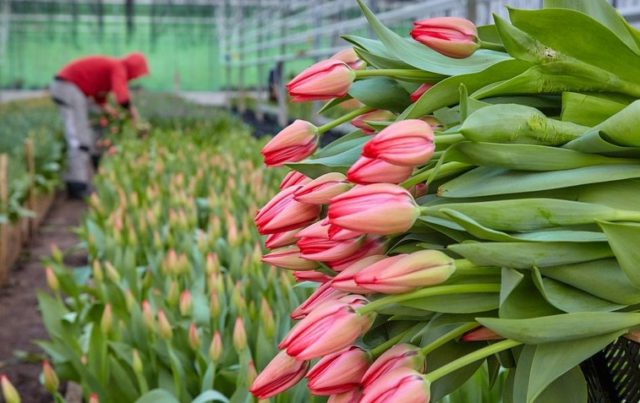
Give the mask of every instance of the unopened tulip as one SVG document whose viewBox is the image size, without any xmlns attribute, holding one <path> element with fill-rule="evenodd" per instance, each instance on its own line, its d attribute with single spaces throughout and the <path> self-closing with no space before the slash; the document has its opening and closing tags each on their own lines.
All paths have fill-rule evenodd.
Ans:
<svg viewBox="0 0 640 403">
<path fill-rule="evenodd" d="M 157 315 L 158 319 L 158 331 L 162 339 L 166 340 L 170 340 L 173 336 L 172 327 L 163 310 L 159 310 Z"/>
<path fill-rule="evenodd" d="M 473 22 L 463 18 L 455 17 L 437 17 L 414 22 L 414 27 L 411 32 L 411 36 L 417 41 L 444 55 L 455 58 L 466 58 L 475 52 L 479 47 L 477 31 L 476 27 Z"/>
<path fill-rule="evenodd" d="M 249 390 L 253 395 L 259 399 L 266 399 L 276 395 L 290 388 L 300 381 L 306 373 L 309 367 L 308 361 L 300 361 L 288 355 L 285 351 L 280 351 L 255 379 Z"/>
<path fill-rule="evenodd" d="M 360 315 L 355 310 L 365 305 L 368 301 L 361 297 L 354 297 L 350 302 L 336 301 L 330 301 L 318 307 L 311 312 L 294 327 L 280 344 L 279 348 L 286 349 L 288 354 L 301 360 L 313 359 L 339 351 L 349 346 L 369 329 L 373 323 L 375 316 L 370 314 Z"/>
<path fill-rule="evenodd" d="M 371 158 L 362 156 L 354 163 L 347 173 L 347 177 L 350 182 L 358 184 L 389 183 L 398 184 L 404 181 L 410 177 L 413 171 L 413 166 L 394 165 L 381 159 Z"/>
<path fill-rule="evenodd" d="M 155 320 L 153 310 L 150 304 L 147 300 L 144 300 L 141 305 L 142 307 L 142 314 L 143 322 L 145 326 L 148 330 L 153 330 L 155 327 Z"/>
<path fill-rule="evenodd" d="M 290 314 L 290 317 L 296 321 L 305 317 L 316 308 L 328 301 L 337 300 L 342 297 L 347 295 L 347 292 L 341 291 L 331 287 L 331 283 L 325 283 L 318 287 L 311 296 L 310 296 Z"/>
<path fill-rule="evenodd" d="M 312 271 L 293 271 L 293 275 L 297 282 L 309 281 L 314 282 L 325 283 L 332 278 L 323 273 L 311 270 Z"/>
<path fill-rule="evenodd" d="M 258 231 L 262 234 L 271 234 L 290 230 L 300 228 L 311 223 L 316 220 L 320 211 L 320 206 L 303 203 L 294 200 L 295 187 L 289 187 L 280 192 L 257 213 L 255 220 Z"/>
<path fill-rule="evenodd" d="M 43 372 L 42 378 L 43 384 L 47 390 L 52 394 L 56 394 L 59 387 L 59 381 L 58 377 L 56 373 L 47 360 L 43 361 Z"/>
<path fill-rule="evenodd" d="M 332 395 L 328 398 L 327 403 L 358 403 L 361 397 L 361 391 L 358 387 L 351 390 L 343 393 Z"/>
<path fill-rule="evenodd" d="M 342 173 L 332 172 L 323 175 L 305 184 L 297 189 L 294 194 L 296 200 L 300 202 L 314 204 L 327 204 L 331 198 L 345 192 L 351 188 L 351 185 L 345 180 L 347 179 Z"/>
<path fill-rule="evenodd" d="M 370 290 L 356 284 L 355 279 L 355 275 L 359 272 L 377 262 L 386 258 L 386 255 L 373 255 L 360 259 L 340 272 L 331 280 L 330 285 L 337 290 L 359 294 L 363 294 L 370 293 Z"/>
<path fill-rule="evenodd" d="M 209 358 L 214 362 L 218 362 L 222 354 L 222 339 L 219 331 L 216 331 L 213 336 L 209 349 L 208 354 L 209 352 Z"/>
<path fill-rule="evenodd" d="M 0 375 L 0 387 L 2 391 L 2 394 L 6 403 L 21 403 L 21 399 L 16 389 L 9 380 L 7 376 L 3 374 L 4 375 Z"/>
<path fill-rule="evenodd" d="M 419 348 L 410 344 L 403 343 L 396 345 L 385 352 L 376 359 L 367 370 L 361 379 L 362 386 L 366 388 L 377 381 L 381 377 L 399 368 L 406 368 L 422 372 L 426 369 L 425 366 L 426 363 L 424 355 L 421 354 Z"/>
<path fill-rule="evenodd" d="M 394 120 L 395 116 L 392 112 L 386 110 L 382 110 L 378 109 L 373 111 L 362 114 L 352 120 L 351 124 L 362 131 L 365 134 L 372 134 L 376 132 L 376 129 L 369 124 L 369 122 L 383 122 L 387 121 Z"/>
<path fill-rule="evenodd" d="M 339 60 L 328 59 L 315 64 L 303 71 L 290 82 L 286 86 L 293 102 L 299 102 L 319 100 L 325 100 L 345 96 L 355 78 L 355 73 L 347 64 Z"/>
<path fill-rule="evenodd" d="M 291 245 L 276 249 L 263 256 L 262 261 L 284 269 L 295 270 L 297 271 L 312 270 L 318 267 L 318 263 L 315 261 L 304 259 L 301 255 L 300 249 L 295 245 Z"/>
<path fill-rule="evenodd" d="M 186 316 L 191 314 L 193 304 L 192 301 L 192 296 L 189 290 L 185 290 L 180 294 L 179 303 L 179 310 L 182 316 Z"/>
<path fill-rule="evenodd" d="M 317 128 L 312 124 L 303 120 L 296 120 L 290 125 L 283 129 L 262 148 L 261 152 L 264 158 L 264 163 L 268 166 L 281 166 L 288 162 L 298 162 L 308 157 L 316 150 L 318 143 L 318 139 Z"/>
<path fill-rule="evenodd" d="M 101 330 L 104 335 L 108 335 L 110 332 L 112 328 L 113 322 L 113 316 L 111 304 L 106 304 L 104 307 L 103 313 L 101 318 L 100 327 Z"/>
<path fill-rule="evenodd" d="M 364 241 L 362 247 L 357 252 L 350 256 L 339 261 L 331 262 L 326 263 L 335 271 L 341 272 L 356 262 L 366 257 L 376 255 L 382 255 L 385 251 L 385 245 L 381 239 L 381 238 L 374 236 L 367 236 Z"/>
<path fill-rule="evenodd" d="M 354 70 L 362 69 L 362 68 L 366 67 L 366 63 L 362 60 L 359 57 L 353 48 L 347 48 L 340 51 L 333 55 L 329 59 L 333 60 L 337 60 L 341 61 L 345 63 Z"/>
<path fill-rule="evenodd" d="M 375 292 L 386 294 L 394 294 L 408 292 L 418 288 L 442 283 L 448 279 L 455 270 L 455 261 L 444 253 L 434 250 L 424 250 L 408 254 L 403 254 L 386 258 L 364 269 L 356 274 L 354 280 L 358 285 Z"/>
<path fill-rule="evenodd" d="M 386 374 L 364 388 L 360 403 L 379 403 L 392 402 L 415 403 L 429 403 L 430 399 L 430 392 L 428 383 L 423 379 L 423 375 L 413 370 L 406 368 L 400 368 Z"/>
<path fill-rule="evenodd" d="M 197 328 L 198 327 L 194 324 L 196 323 L 191 323 L 188 330 L 188 341 L 189 345 L 194 351 L 199 349 L 201 343 Z"/>
<path fill-rule="evenodd" d="M 281 182 L 279 187 L 281 191 L 282 190 L 288 187 L 298 185 L 302 185 L 307 183 L 311 181 L 311 179 L 305 175 L 297 171 L 291 170 L 285 177 Z"/>
<path fill-rule="evenodd" d="M 137 349 L 133 349 L 132 352 L 132 368 L 135 374 L 143 374 L 144 369 L 141 357 Z"/>
<path fill-rule="evenodd" d="M 58 292 L 60 289 L 60 285 L 57 277 L 55 273 L 51 267 L 46 267 L 45 269 L 46 281 L 49 288 L 54 292 Z"/>
<path fill-rule="evenodd" d="M 419 208 L 408 191 L 399 186 L 391 184 L 373 184 L 369 185 L 357 186 L 349 191 L 333 198 L 329 204 L 328 213 L 329 223 L 344 228 L 362 233 L 386 235 L 405 232 L 413 226 L 420 214 Z"/>
<path fill-rule="evenodd" d="M 433 132 L 429 124 L 419 119 L 409 119 L 392 124 L 384 129 L 365 144 L 361 155 L 370 158 L 382 159 L 392 164 L 413 167 L 427 163 L 432 157 L 435 149 Z"/>
<path fill-rule="evenodd" d="M 100 403 L 98 395 L 95 393 L 91 393 L 89 397 L 88 403 Z"/>
<path fill-rule="evenodd" d="M 307 373 L 308 385 L 308 389 L 315 395 L 332 395 L 347 392 L 359 386 L 360 380 L 367 368 L 369 363 L 367 353 L 359 347 L 353 346 L 343 351 L 325 356 Z"/>
<path fill-rule="evenodd" d="M 415 91 L 410 94 L 410 99 L 414 102 L 415 102 L 426 92 L 434 85 L 429 83 L 424 83 L 419 86 Z"/>
<path fill-rule="evenodd" d="M 265 247 L 269 249 L 273 249 L 294 244 L 297 242 L 296 234 L 299 232 L 299 229 L 295 229 L 293 230 L 280 232 L 267 235 L 265 242 Z"/>
<path fill-rule="evenodd" d="M 358 251 L 362 245 L 363 241 L 363 237 L 359 237 L 346 240 L 334 240 L 328 239 L 328 233 L 323 237 L 304 236 L 299 238 L 297 245 L 301 251 L 300 256 L 305 259 L 316 261 L 331 262 L 342 260 L 352 255 Z"/>
<path fill-rule="evenodd" d="M 502 340 L 505 338 L 491 330 L 483 326 L 479 326 L 479 327 L 471 330 L 463 335 L 460 339 L 466 342 L 483 341 L 489 341 Z"/>
<path fill-rule="evenodd" d="M 247 337 L 246 332 L 243 321 L 241 317 L 237 317 L 235 322 L 232 339 L 235 349 L 239 352 L 243 350 L 247 347 Z"/>
</svg>

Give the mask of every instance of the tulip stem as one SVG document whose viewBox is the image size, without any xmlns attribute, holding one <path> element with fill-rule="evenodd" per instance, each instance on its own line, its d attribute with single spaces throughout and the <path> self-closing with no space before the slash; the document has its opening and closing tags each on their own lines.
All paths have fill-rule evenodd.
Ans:
<svg viewBox="0 0 640 403">
<path fill-rule="evenodd" d="M 500 291 L 500 283 L 486 283 L 484 284 L 471 284 L 434 286 L 420 289 L 412 292 L 396 295 L 386 296 L 371 302 L 356 311 L 361 315 L 368 313 L 390 305 L 416 299 L 434 296 L 469 293 L 496 293 Z"/>
<path fill-rule="evenodd" d="M 434 79 L 434 74 L 432 73 L 417 69 L 370 69 L 366 70 L 355 70 L 356 78 L 357 79 L 372 77 L 377 77 L 381 76 L 386 77 L 392 77 L 400 79 L 408 79 L 410 80 L 415 79 L 428 81 Z"/>
<path fill-rule="evenodd" d="M 503 45 L 497 43 L 481 41 L 479 43 L 481 49 L 493 50 L 495 51 L 506 52 L 506 51 Z"/>
<path fill-rule="evenodd" d="M 425 375 L 424 378 L 427 383 L 432 383 L 441 378 L 476 361 L 481 360 L 495 354 L 512 348 L 522 344 L 523 343 L 510 339 L 506 339 L 475 351 L 457 359 Z"/>
<path fill-rule="evenodd" d="M 419 183 L 426 181 L 430 179 L 431 175 L 435 173 L 434 180 L 456 173 L 466 170 L 473 166 L 469 164 L 457 162 L 452 162 L 445 163 L 439 166 L 434 167 L 424 171 L 408 179 L 400 185 L 407 189 Z"/>
<path fill-rule="evenodd" d="M 317 133 L 320 135 L 342 124 L 350 121 L 356 117 L 368 112 L 372 111 L 376 108 L 365 106 L 366 107 L 359 108 L 348 113 L 335 120 L 325 124 L 317 128 Z"/>
<path fill-rule="evenodd" d="M 434 141 L 436 145 L 436 146 L 451 145 L 459 142 L 465 139 L 464 135 L 457 133 L 453 133 L 455 134 L 443 134 L 435 135 Z"/>
<path fill-rule="evenodd" d="M 442 346 L 450 341 L 455 339 L 469 331 L 479 326 L 477 322 L 472 322 L 460 326 L 441 336 L 429 344 L 425 346 L 420 350 L 421 354 L 425 356 L 438 348 Z"/>
</svg>

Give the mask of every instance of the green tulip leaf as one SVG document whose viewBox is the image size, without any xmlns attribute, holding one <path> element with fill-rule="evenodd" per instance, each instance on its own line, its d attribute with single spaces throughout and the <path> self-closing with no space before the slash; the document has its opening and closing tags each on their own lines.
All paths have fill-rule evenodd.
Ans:
<svg viewBox="0 0 640 403">
<path fill-rule="evenodd" d="M 516 270 L 507 268 L 503 268 L 500 295 L 499 318 L 522 319 L 534 317 L 545 316 L 561 313 L 558 309 L 555 308 L 547 302 L 537 289 L 530 276 L 521 273 Z"/>
<path fill-rule="evenodd" d="M 606 243 L 574 243 L 562 242 L 550 243 L 512 242 L 469 242 L 451 245 L 447 249 L 468 259 L 478 266 L 486 266 L 509 267 L 523 269 L 528 269 L 535 266 L 540 267 L 546 267 L 569 264 L 611 257 L 613 253 Z"/>
<path fill-rule="evenodd" d="M 192 403 L 201 403 L 214 402 L 216 401 L 226 403 L 230 401 L 227 398 L 219 392 L 214 390 L 210 390 L 202 393 L 195 398 Z"/>
<path fill-rule="evenodd" d="M 411 102 L 409 95 L 396 81 L 382 77 L 374 78 L 356 81 L 349 90 L 349 95 L 366 105 L 377 109 L 390 110 L 396 112 L 402 112 Z"/>
<path fill-rule="evenodd" d="M 431 400 L 438 401 L 445 396 L 456 390 L 464 384 L 479 368 L 483 361 L 481 360 L 470 364 L 439 379 L 430 386 Z M 428 363 L 427 368 L 428 373 L 458 358 L 468 354 L 476 350 L 480 347 L 475 343 L 459 343 L 455 340 L 442 346 L 429 354 L 427 358 Z"/>
<path fill-rule="evenodd" d="M 640 325 L 640 313 L 602 312 L 577 312 L 556 315 L 522 319 L 509 319 L 485 317 L 477 318 L 478 322 L 504 337 L 512 339 L 528 344 L 535 344 L 562 341 L 576 340 L 618 332 L 622 332 Z"/>
<path fill-rule="evenodd" d="M 599 298 L 611 301 L 618 304 L 627 305 L 631 305 L 640 304 L 640 291 L 630 283 L 629 279 L 622 270 L 615 259 L 604 259 L 588 262 L 540 269 L 541 273 L 544 277 L 556 280 L 586 292 Z"/>
<path fill-rule="evenodd" d="M 640 268 L 637 266 L 640 261 L 640 249 L 638 249 L 638 242 L 640 239 L 640 224 L 632 223 L 622 223 L 600 222 L 599 224 L 609 239 L 609 243 L 614 254 L 622 269 L 632 284 L 640 290 Z"/>
<path fill-rule="evenodd" d="M 636 178 L 640 178 L 640 165 L 622 164 L 624 165 L 611 165 L 593 166 L 550 172 L 532 172 L 510 171 L 498 168 L 480 167 L 467 172 L 441 185 L 438 191 L 439 196 L 454 198 L 462 198 L 488 196 L 521 193 L 563 188 L 581 185 Z"/>
<path fill-rule="evenodd" d="M 459 294 L 427 297 L 410 300 L 400 303 L 401 306 L 442 313 L 451 313 L 456 314 L 484 312 L 497 309 L 499 305 L 498 293 L 492 294 L 470 293 L 468 294 Z"/>
<path fill-rule="evenodd" d="M 568 121 L 587 126 L 596 126 L 625 108 L 630 103 L 625 97 L 619 96 L 611 96 L 596 94 L 587 94 L 571 92 L 564 92 L 562 95 L 562 109 L 561 120 Z"/>
<path fill-rule="evenodd" d="M 155 389 L 146 393 L 136 400 L 136 403 L 179 403 L 179 400 L 173 395 L 167 391 L 163 389 Z"/>
<path fill-rule="evenodd" d="M 479 72 L 501 61 L 509 59 L 508 54 L 489 50 L 479 50 L 467 58 L 458 59 L 447 57 L 415 41 L 403 38 L 383 25 L 367 7 L 362 0 L 358 0 L 359 5 L 373 30 L 389 52 L 401 60 L 410 65 L 422 70 L 447 75 L 455 75 Z"/>
</svg>

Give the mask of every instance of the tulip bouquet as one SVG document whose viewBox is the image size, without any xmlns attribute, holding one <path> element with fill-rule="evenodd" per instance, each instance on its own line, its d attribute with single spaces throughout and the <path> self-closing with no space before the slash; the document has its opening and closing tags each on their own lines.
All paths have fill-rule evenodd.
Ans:
<svg viewBox="0 0 640 403">
<path fill-rule="evenodd" d="M 487 371 L 492 382 L 505 376 L 501 391 L 504 402 L 587 401 L 587 385 L 579 364 L 619 338 L 637 340 L 640 332 L 640 190 L 640 74 L 640 32 L 628 25 L 606 1 L 546 0 L 543 10 L 509 10 L 510 21 L 496 16 L 494 25 L 478 27 L 463 19 L 450 17 L 418 21 L 407 39 L 383 26 L 364 4 L 358 1 L 378 40 L 346 35 L 353 48 L 300 72 L 287 86 L 293 101 L 329 100 L 321 111 L 328 111 L 345 102 L 359 102 L 360 107 L 319 128 L 299 119 L 279 133 L 262 148 L 265 165 L 290 167 L 277 195 L 260 209 L 254 220 L 270 251 L 262 260 L 294 273 L 299 281 L 316 283 L 316 291 L 290 314 L 298 322 L 279 344 L 280 351 L 251 384 L 251 392 L 262 400 L 276 395 L 306 377 L 308 390 L 333 402 L 435 402 L 457 390 L 479 369 Z M 319 150 L 318 137 L 337 125 L 349 121 L 358 129 Z"/>
<path fill-rule="evenodd" d="M 93 402 L 169 402 L 250 401 L 249 387 L 255 376 L 255 367 L 263 367 L 277 350 L 277 342 L 290 328 L 289 313 L 310 294 L 304 287 L 293 287 L 293 277 L 261 263 L 262 247 L 260 237 L 251 223 L 251 215 L 277 185 L 278 173 L 261 169 L 257 150 L 263 144 L 254 139 L 233 119 L 221 115 L 214 118 L 219 131 L 205 137 L 199 126 L 192 133 L 185 127 L 181 132 L 155 130 L 147 139 L 135 139 L 132 133 L 124 133 L 116 154 L 105 160 L 95 180 L 96 192 L 89 200 L 90 208 L 80 232 L 88 251 L 89 267 L 69 269 L 63 265 L 60 252 L 55 250 L 46 270 L 47 280 L 53 294 L 39 293 L 39 303 L 50 340 L 39 342 L 52 361 L 47 373 L 80 384 L 86 398 Z M 304 402 L 308 393 L 303 386 L 276 401 Z M 49 381 L 50 389 L 58 401 L 62 400 L 55 382 Z"/>
</svg>

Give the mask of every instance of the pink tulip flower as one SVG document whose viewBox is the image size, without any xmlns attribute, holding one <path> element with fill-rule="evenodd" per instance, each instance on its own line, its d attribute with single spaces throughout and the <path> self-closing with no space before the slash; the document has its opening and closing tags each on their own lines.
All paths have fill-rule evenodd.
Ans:
<svg viewBox="0 0 640 403">
<path fill-rule="evenodd" d="M 410 344 L 403 343 L 396 345 L 385 352 L 376 359 L 367 370 L 361 379 L 361 385 L 366 388 L 370 386 L 383 376 L 390 372 L 400 368 L 406 368 L 422 372 L 426 369 L 426 363 L 424 355 L 420 354 L 420 349 Z"/>
<path fill-rule="evenodd" d="M 351 185 L 346 181 L 346 177 L 342 173 L 332 172 L 321 176 L 305 184 L 297 189 L 295 193 L 295 199 L 300 202 L 312 204 L 327 204 L 331 198 L 345 192 L 351 188 Z"/>
<path fill-rule="evenodd" d="M 329 301 L 335 301 L 347 295 L 347 292 L 341 291 L 333 288 L 329 282 L 327 282 L 318 287 L 311 296 L 310 296 L 290 314 L 290 317 L 295 320 L 303 319 L 305 317 L 317 307 Z"/>
<path fill-rule="evenodd" d="M 312 271 L 293 271 L 293 275 L 297 283 L 298 282 L 308 281 L 312 282 L 325 283 L 332 279 L 331 277 L 323 273 L 311 270 Z"/>
<path fill-rule="evenodd" d="M 267 254 L 262 257 L 262 261 L 275 266 L 286 269 L 299 271 L 312 270 L 318 267 L 317 262 L 305 259 L 301 257 L 300 250 L 296 245 L 291 245 L 276 249 Z"/>
<path fill-rule="evenodd" d="M 371 234 L 386 235 L 405 232 L 414 225 L 421 211 L 408 191 L 397 185 L 380 184 L 357 186 L 349 191 L 331 199 L 328 210 L 329 223 L 347 229 L 363 233 Z"/>
<path fill-rule="evenodd" d="M 360 399 L 361 395 L 361 391 L 359 388 L 355 388 L 350 391 L 338 394 L 331 395 L 327 401 L 327 403 L 358 403 Z"/>
<path fill-rule="evenodd" d="M 265 246 L 269 249 L 273 249 L 294 244 L 297 242 L 296 234 L 301 230 L 295 229 L 289 231 L 279 232 L 267 235 L 265 242 Z"/>
<path fill-rule="evenodd" d="M 361 248 L 354 254 L 342 260 L 327 263 L 333 271 L 341 272 L 356 262 L 366 257 L 370 256 L 383 254 L 385 250 L 384 242 L 379 237 L 371 236 L 367 236 Z"/>
<path fill-rule="evenodd" d="M 370 290 L 356 284 L 355 279 L 355 275 L 359 272 L 377 262 L 386 258 L 385 255 L 371 255 L 358 260 L 340 272 L 330 282 L 331 287 L 337 290 L 359 294 L 364 294 L 371 293 Z"/>
<path fill-rule="evenodd" d="M 364 388 L 362 397 L 359 403 L 384 403 L 391 402 L 414 403 L 429 403 L 430 399 L 430 394 L 429 387 L 422 374 L 407 368 L 400 368 L 386 374 Z"/>
<path fill-rule="evenodd" d="M 347 64 L 351 69 L 356 70 L 361 69 L 366 67 L 366 63 L 362 60 L 359 57 L 355 51 L 352 47 L 341 50 L 329 58 L 331 60 L 338 60 L 343 62 Z"/>
<path fill-rule="evenodd" d="M 280 166 L 290 162 L 297 162 L 303 160 L 314 153 L 318 144 L 318 139 L 317 128 L 312 124 L 303 120 L 297 120 L 282 130 L 265 145 L 261 150 L 266 166 Z"/>
<path fill-rule="evenodd" d="M 392 112 L 386 110 L 382 110 L 378 109 L 373 111 L 362 114 L 352 120 L 351 123 L 353 126 L 359 129 L 365 134 L 372 134 L 376 132 L 376 129 L 367 122 L 383 122 L 387 121 L 394 120 L 395 116 Z"/>
<path fill-rule="evenodd" d="M 435 150 L 434 137 L 431 127 L 424 121 L 417 119 L 411 119 L 394 123 L 383 130 L 364 145 L 362 155 L 369 158 L 381 159 L 392 164 L 413 167 L 427 163 L 432 157 Z"/>
<path fill-rule="evenodd" d="M 295 187 L 288 187 L 279 193 L 261 209 L 258 212 L 255 219 L 256 226 L 261 234 L 270 234 L 293 230 L 304 226 L 316 220 L 320 211 L 320 207 L 295 201 L 294 198 Z"/>
<path fill-rule="evenodd" d="M 347 172 L 347 177 L 350 182 L 358 184 L 389 183 L 398 184 L 404 181 L 410 177 L 413 171 L 413 166 L 394 165 L 381 159 L 370 158 L 362 156 L 358 159 Z"/>
<path fill-rule="evenodd" d="M 344 393 L 356 388 L 360 385 L 360 380 L 367 368 L 369 363 L 367 353 L 359 347 L 352 346 L 343 351 L 328 355 L 322 358 L 307 374 L 308 384 L 308 388 L 312 394 L 323 396 Z"/>
<path fill-rule="evenodd" d="M 430 83 L 422 83 L 416 90 L 410 94 L 410 98 L 412 102 L 415 102 L 426 92 L 434 85 Z"/>
<path fill-rule="evenodd" d="M 308 361 L 300 361 L 288 355 L 285 351 L 280 351 L 255 379 L 249 390 L 253 395 L 259 399 L 266 399 L 276 395 L 290 388 L 303 378 L 309 367 Z"/>
<path fill-rule="evenodd" d="M 283 179 L 281 183 L 279 188 L 282 190 L 288 187 L 298 185 L 303 185 L 311 181 L 311 179 L 305 175 L 295 170 L 291 170 Z"/>
<path fill-rule="evenodd" d="M 464 334 L 461 338 L 461 340 L 466 342 L 485 341 L 489 341 L 502 340 L 505 338 L 491 330 L 483 326 L 478 326 L 480 327 L 475 328 Z"/>
<path fill-rule="evenodd" d="M 414 27 L 411 32 L 411 36 L 417 41 L 444 55 L 454 58 L 466 58 L 473 54 L 479 47 L 477 31 L 476 26 L 470 21 L 466 19 L 457 17 L 439 17 L 437 18 L 431 18 L 415 22 Z"/>
<path fill-rule="evenodd" d="M 315 64 L 303 71 L 291 81 L 286 86 L 293 102 L 300 102 L 338 98 L 346 95 L 351 85 L 355 78 L 355 73 L 347 64 L 339 60 L 328 59 Z"/>
</svg>

